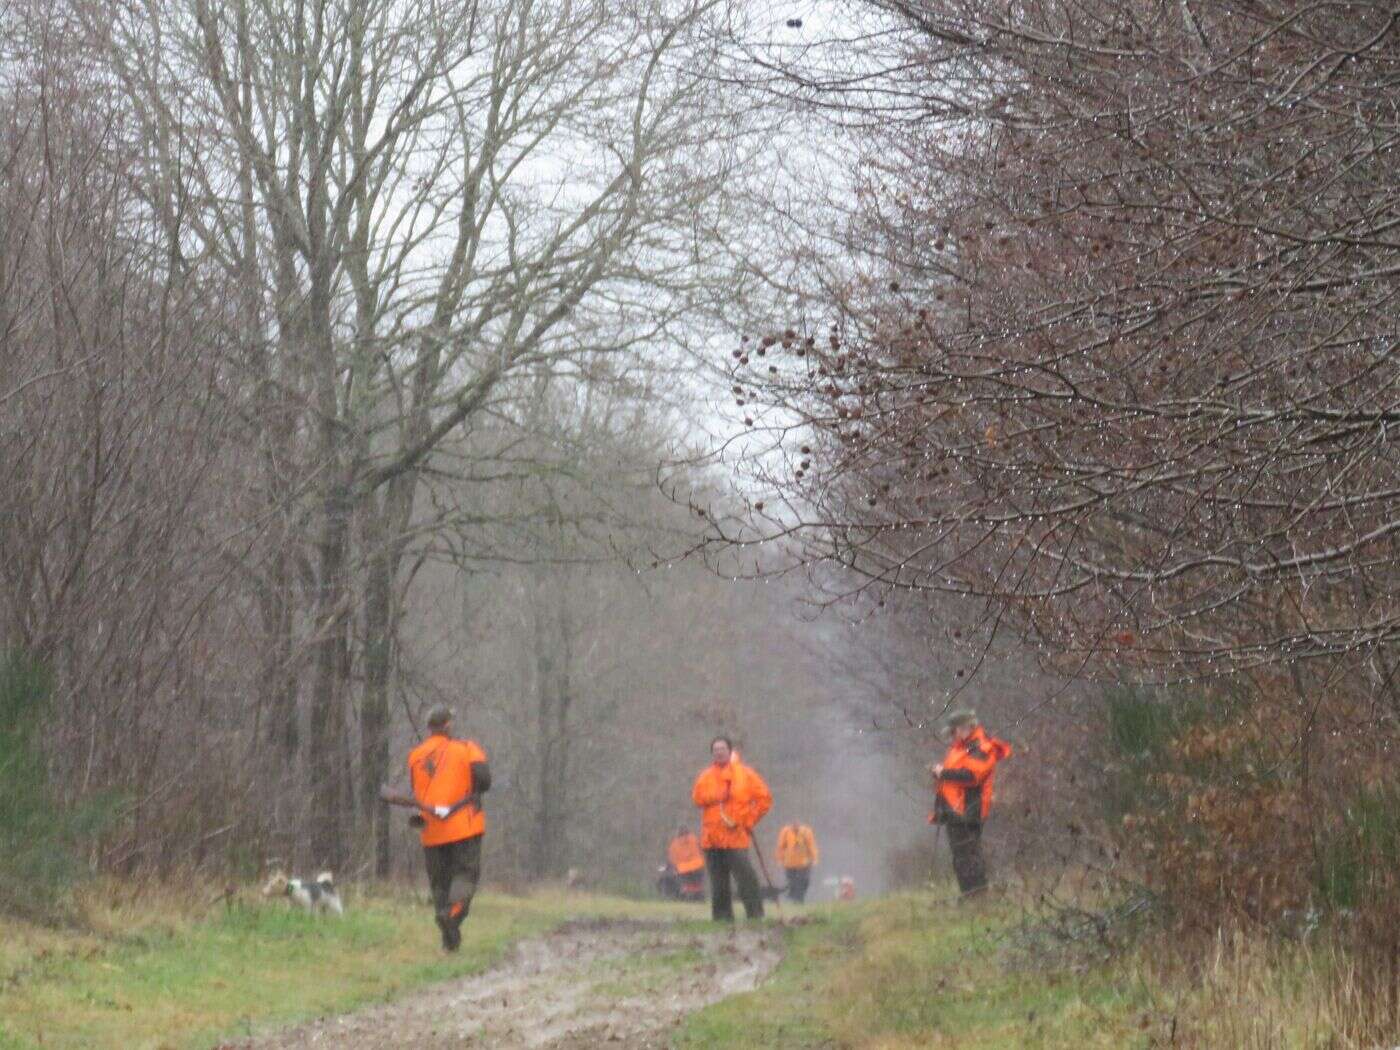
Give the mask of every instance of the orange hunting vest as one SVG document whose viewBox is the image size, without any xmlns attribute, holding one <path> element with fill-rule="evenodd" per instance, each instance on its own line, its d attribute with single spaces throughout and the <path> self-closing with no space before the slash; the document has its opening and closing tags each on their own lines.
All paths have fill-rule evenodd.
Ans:
<svg viewBox="0 0 1400 1050">
<path fill-rule="evenodd" d="M 979 725 L 967 740 L 952 744 L 943 761 L 944 771 L 936 785 L 939 810 L 951 812 L 964 820 L 985 821 L 991 809 L 995 769 L 997 762 L 1012 755 L 1010 745 L 987 734 Z"/>
<path fill-rule="evenodd" d="M 673 838 L 668 847 L 668 859 L 678 875 L 685 875 L 704 867 L 704 860 L 697 837 L 691 832 Z"/>
<path fill-rule="evenodd" d="M 408 766 L 414 797 L 425 807 L 454 806 L 473 791 L 471 763 L 488 761 L 485 752 L 473 741 L 451 739 L 441 734 L 434 734 L 417 746 L 408 756 Z M 419 834 L 423 846 L 434 846 L 468 839 L 484 834 L 486 818 L 479 805 L 467 805 L 443 820 L 424 812 L 425 825 Z"/>
<path fill-rule="evenodd" d="M 697 776 L 692 793 L 693 802 L 702 809 L 702 829 L 701 844 L 704 849 L 747 849 L 751 843 L 751 831 L 772 806 L 772 796 L 767 785 L 755 770 L 742 764 L 735 753 L 726 766 L 720 767 L 710 764 Z M 725 815 L 736 825 L 732 828 L 724 822 Z"/>
<path fill-rule="evenodd" d="M 819 861 L 819 854 L 812 829 L 804 824 L 791 824 L 783 827 L 780 832 L 777 845 L 777 857 L 781 866 L 788 869 L 799 869 L 813 867 Z"/>
</svg>

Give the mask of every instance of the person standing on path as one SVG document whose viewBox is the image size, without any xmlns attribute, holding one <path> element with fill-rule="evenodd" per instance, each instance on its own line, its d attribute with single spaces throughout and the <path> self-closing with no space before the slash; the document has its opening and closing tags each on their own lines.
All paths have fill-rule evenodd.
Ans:
<svg viewBox="0 0 1400 1050">
<path fill-rule="evenodd" d="M 989 736 L 979 723 L 973 710 L 960 709 L 949 714 L 944 722 L 951 741 L 943 761 L 930 767 L 936 792 L 935 809 L 928 820 L 947 828 L 954 871 L 962 894 L 969 897 L 986 889 L 987 875 L 981 845 L 983 827 L 991 809 L 996 763 L 1011 756 L 1013 750 L 1005 742 Z"/>
<path fill-rule="evenodd" d="M 410 822 L 419 826 L 430 890 L 444 950 L 455 951 L 461 946 L 461 930 L 480 880 L 482 843 L 486 824 L 479 798 L 491 787 L 491 775 L 486 753 L 475 741 L 453 739 L 450 734 L 453 711 L 443 705 L 431 710 L 428 719 L 429 736 L 409 754 L 407 764 L 413 796 L 409 797 L 381 791 L 384 800 L 394 804 L 414 806 L 420 811 Z"/>
<path fill-rule="evenodd" d="M 711 763 L 697 776 L 692 793 L 693 802 L 702 812 L 701 844 L 710 881 L 712 916 L 717 921 L 734 921 L 731 877 L 736 885 L 748 919 L 763 918 L 763 904 L 758 879 L 749 856 L 753 830 L 772 805 L 772 796 L 767 785 L 756 771 L 742 763 L 729 738 L 721 736 L 711 742 Z"/>
<path fill-rule="evenodd" d="M 779 833 L 776 852 L 778 862 L 786 872 L 786 885 L 789 896 L 794 902 L 803 903 L 810 884 L 811 871 L 819 861 L 819 852 L 811 826 L 795 822 L 783 826 Z"/>
</svg>

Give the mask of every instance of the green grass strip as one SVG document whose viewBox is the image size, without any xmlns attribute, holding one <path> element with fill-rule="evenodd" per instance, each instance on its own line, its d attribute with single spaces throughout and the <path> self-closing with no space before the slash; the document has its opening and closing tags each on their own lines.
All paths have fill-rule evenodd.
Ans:
<svg viewBox="0 0 1400 1050">
<path fill-rule="evenodd" d="M 904 895 L 856 905 L 813 908 L 787 934 L 787 954 L 773 976 L 754 992 L 728 999 L 688 1017 L 674 1040 L 678 1050 L 816 1050 L 851 1047 L 866 1050 L 1057 1048 L 1120 1050 L 1148 1045 L 1138 1025 L 1147 996 L 1135 980 L 1105 972 L 1042 972 L 1017 962 L 1006 949 L 1005 933 L 1019 917 L 1011 906 L 990 901 L 968 906 L 940 902 L 932 895 Z"/>
<path fill-rule="evenodd" d="M 442 954 L 429 908 L 408 894 L 352 898 L 344 918 L 315 918 L 275 900 L 217 909 L 206 921 L 142 925 L 96 937 L 0 925 L 0 1049 L 15 1050 L 46 1048 L 195 1050 L 298 1021 L 388 1000 L 416 986 L 480 972 L 495 963 L 515 940 L 544 932 L 575 916 L 660 916 L 664 909 L 619 900 L 554 896 L 518 898 L 487 893 L 477 900 L 458 955 Z"/>
</svg>

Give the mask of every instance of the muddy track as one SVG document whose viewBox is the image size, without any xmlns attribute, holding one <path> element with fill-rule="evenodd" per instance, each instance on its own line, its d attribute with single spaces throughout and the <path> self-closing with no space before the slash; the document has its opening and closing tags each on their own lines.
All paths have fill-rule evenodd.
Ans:
<svg viewBox="0 0 1400 1050">
<path fill-rule="evenodd" d="M 686 1014 L 723 998 L 753 988 L 780 960 L 781 937 L 776 929 L 738 929 L 699 934 L 658 924 L 605 921 L 571 922 L 548 936 L 521 942 L 503 964 L 486 973 L 413 992 L 393 1002 L 343 1016 L 320 1019 L 266 1037 L 222 1044 L 220 1050 L 287 1050 L 304 1047 L 333 1047 L 348 1050 L 395 1050 L 410 1046 L 504 1050 L 582 1050 L 601 1046 L 635 1050 L 666 1047 L 670 1032 Z"/>
</svg>

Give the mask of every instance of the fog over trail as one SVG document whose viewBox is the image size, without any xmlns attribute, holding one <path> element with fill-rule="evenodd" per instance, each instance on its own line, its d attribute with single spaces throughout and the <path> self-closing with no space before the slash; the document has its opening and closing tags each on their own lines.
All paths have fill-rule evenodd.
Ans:
<svg viewBox="0 0 1400 1050">
<path fill-rule="evenodd" d="M 834 889 L 823 880 L 851 876 L 861 897 L 886 891 L 888 881 L 887 856 L 891 850 L 904 847 L 928 830 L 923 817 L 930 804 L 919 796 L 909 770 L 890 750 L 884 734 L 859 730 L 852 714 L 829 697 L 824 704 L 817 701 L 793 718 L 778 704 L 753 716 L 748 757 L 761 768 L 774 793 L 774 807 L 759 829 L 759 837 L 769 857 L 781 825 L 796 820 L 813 826 L 822 858 L 814 877 L 809 900 L 830 899 Z M 775 881 L 782 882 L 781 870 L 771 869 Z"/>
<path fill-rule="evenodd" d="M 797 819 L 814 827 L 822 857 L 810 891 L 814 900 L 833 895 L 822 879 L 850 875 L 862 897 L 885 888 L 887 854 L 924 836 L 927 804 L 907 754 L 897 758 L 891 733 L 872 731 L 865 705 L 830 658 L 839 637 L 824 616 L 811 623 L 796 586 L 725 580 L 698 563 L 689 562 L 641 575 L 615 566 L 562 567 L 545 574 L 506 571 L 465 580 L 445 571 L 419 585 L 427 600 L 417 605 L 402 631 L 414 695 L 407 706 L 439 699 L 459 709 L 458 734 L 478 738 L 491 756 L 496 783 L 487 798 L 486 881 L 561 877 L 572 867 L 585 884 L 602 889 L 649 889 L 668 838 L 679 824 L 699 826 L 690 792 L 716 734 L 731 735 L 742 756 L 769 781 L 776 803 L 756 833 L 776 883 L 784 879 L 772 856 L 780 826 Z M 418 858 L 406 827 L 394 854 L 411 870 Z M 404 730 L 395 745 L 406 749 L 415 738 Z"/>
</svg>

